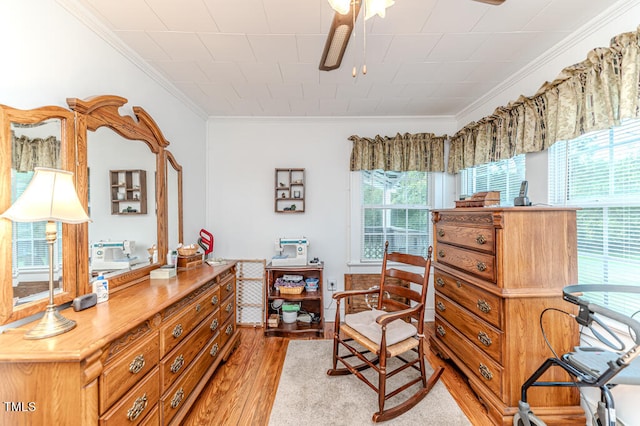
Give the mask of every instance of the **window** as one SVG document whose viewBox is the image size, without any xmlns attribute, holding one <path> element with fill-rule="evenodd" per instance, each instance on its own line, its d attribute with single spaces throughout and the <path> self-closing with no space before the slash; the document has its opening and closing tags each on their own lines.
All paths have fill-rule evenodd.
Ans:
<svg viewBox="0 0 640 426">
<path fill-rule="evenodd" d="M 430 172 L 396 172 L 377 170 L 356 172 L 359 181 L 357 185 L 359 219 L 356 225 L 359 233 L 359 257 L 361 262 L 381 261 L 383 255 L 385 241 L 389 241 L 389 250 L 425 256 L 431 240 L 430 199 Z"/>
<path fill-rule="evenodd" d="M 29 271 L 48 270 L 49 261 L 48 256 L 48 248 L 46 240 L 45 231 L 46 222 L 12 222 L 13 245 L 12 250 L 13 262 L 13 272 L 14 276 Z M 23 193 L 33 176 L 34 172 L 15 172 L 12 168 L 12 204 Z M 57 238 L 54 249 L 54 269 L 58 271 L 58 259 L 61 259 L 62 239 Z M 57 223 L 57 229 L 58 235 L 62 235 L 61 223 Z"/>
<path fill-rule="evenodd" d="M 521 182 L 525 179 L 525 155 L 518 155 L 513 158 L 485 164 L 465 169 L 461 173 L 461 193 L 469 196 L 477 192 L 492 191 L 500 191 L 500 205 L 504 206 L 513 205 L 513 199 L 519 195 Z"/>
<path fill-rule="evenodd" d="M 637 279 L 640 274 L 640 121 L 635 120 L 626 122 L 615 128 L 591 133 L 569 141 L 558 142 L 549 149 L 549 199 L 551 204 L 581 207 L 577 214 L 578 250 L 578 282 L 582 284 L 611 284 L 640 285 Z M 640 309 L 640 297 L 616 294 L 596 296 L 591 293 L 592 301 L 624 314 L 631 315 Z"/>
</svg>

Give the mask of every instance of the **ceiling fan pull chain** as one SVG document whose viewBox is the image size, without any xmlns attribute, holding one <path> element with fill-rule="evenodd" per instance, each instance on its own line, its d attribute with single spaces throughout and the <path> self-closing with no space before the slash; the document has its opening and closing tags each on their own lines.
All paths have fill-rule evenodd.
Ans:
<svg viewBox="0 0 640 426">
<path fill-rule="evenodd" d="M 352 0 L 351 5 L 352 3 L 353 10 L 352 17 L 353 39 L 353 43 L 355 47 L 356 35 L 355 27 L 356 15 L 356 2 L 359 0 Z M 354 79 L 357 75 L 356 56 L 356 55 L 353 56 L 354 65 L 352 71 L 352 76 Z"/>
<path fill-rule="evenodd" d="M 362 75 L 366 75 L 367 71 L 366 64 L 366 19 L 362 19 L 363 25 L 363 58 Z M 364 16 L 366 17 L 368 11 L 367 0 L 363 1 L 364 12 Z"/>
</svg>

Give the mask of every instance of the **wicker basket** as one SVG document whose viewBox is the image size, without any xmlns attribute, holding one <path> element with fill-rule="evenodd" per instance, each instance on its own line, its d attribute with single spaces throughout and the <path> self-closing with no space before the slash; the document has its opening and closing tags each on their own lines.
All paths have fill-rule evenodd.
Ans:
<svg viewBox="0 0 640 426">
<path fill-rule="evenodd" d="M 304 289 L 304 285 L 300 286 L 292 287 L 279 286 L 278 289 L 279 290 L 281 294 L 301 294 Z"/>
<path fill-rule="evenodd" d="M 179 256 L 181 256 L 185 257 L 194 255 L 197 251 L 198 247 L 194 245 L 190 245 L 192 246 L 183 246 L 177 249 Z"/>
</svg>

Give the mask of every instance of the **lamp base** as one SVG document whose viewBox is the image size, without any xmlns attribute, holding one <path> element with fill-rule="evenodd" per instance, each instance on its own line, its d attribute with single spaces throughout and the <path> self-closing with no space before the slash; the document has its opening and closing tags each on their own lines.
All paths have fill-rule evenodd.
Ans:
<svg viewBox="0 0 640 426">
<path fill-rule="evenodd" d="M 76 326 L 76 322 L 68 319 L 64 317 L 56 310 L 55 306 L 50 304 L 46 309 L 43 316 L 37 325 L 26 333 L 24 337 L 26 339 L 41 339 L 50 337 L 64 333 L 72 329 Z"/>
</svg>

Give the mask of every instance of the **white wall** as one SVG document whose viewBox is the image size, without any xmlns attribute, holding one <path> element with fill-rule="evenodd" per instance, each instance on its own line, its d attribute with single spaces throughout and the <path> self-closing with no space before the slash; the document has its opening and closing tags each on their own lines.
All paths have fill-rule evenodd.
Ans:
<svg viewBox="0 0 640 426">
<path fill-rule="evenodd" d="M 185 208 L 185 235 L 194 235 L 204 224 L 204 212 L 205 204 L 202 188 L 205 164 L 206 120 L 121 54 L 102 38 L 53 0 L 2 0 L 0 4 L 0 50 L 4 58 L 0 70 L 0 104 L 22 109 L 29 109 L 46 105 L 68 107 L 65 100 L 69 97 L 82 99 L 98 95 L 110 94 L 125 97 L 129 100 L 125 113 L 130 113 L 132 106 L 141 106 L 152 116 L 170 143 L 169 149 L 184 168 L 184 204 L 190 208 Z"/>
<path fill-rule="evenodd" d="M 399 132 L 417 133 L 426 131 L 441 134 L 450 133 L 454 128 L 452 119 L 349 118 L 219 119 L 209 120 L 209 141 L 207 157 L 208 179 L 207 227 L 215 235 L 214 257 L 246 259 L 270 259 L 274 254 L 274 241 L 280 237 L 306 236 L 310 243 L 308 250 L 310 258 L 318 257 L 325 262 L 325 288 L 327 278 L 336 278 L 339 290 L 344 288 L 343 275 L 348 272 L 349 196 L 349 166 L 351 143 L 347 138 L 353 135 L 372 137 L 376 135 L 393 136 Z M 305 168 L 305 212 L 288 214 L 274 212 L 275 168 Z M 326 309 L 326 318 L 332 321 L 334 310 Z M 329 294 L 325 291 L 325 307 L 329 306 Z"/>
</svg>

